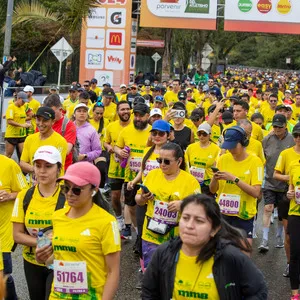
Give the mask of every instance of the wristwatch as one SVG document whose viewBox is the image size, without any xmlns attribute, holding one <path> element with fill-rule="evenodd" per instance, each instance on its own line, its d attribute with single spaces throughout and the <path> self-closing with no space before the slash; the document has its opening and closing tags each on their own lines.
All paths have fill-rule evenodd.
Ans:
<svg viewBox="0 0 300 300">
<path fill-rule="evenodd" d="M 237 185 L 240 180 L 237 176 L 234 181 L 235 185 L 236 183 Z"/>
</svg>

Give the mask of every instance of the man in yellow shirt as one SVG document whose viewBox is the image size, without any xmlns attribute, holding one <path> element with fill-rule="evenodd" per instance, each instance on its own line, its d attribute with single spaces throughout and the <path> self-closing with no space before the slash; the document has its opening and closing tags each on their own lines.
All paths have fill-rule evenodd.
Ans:
<svg viewBox="0 0 300 300">
<path fill-rule="evenodd" d="M 166 104 L 170 107 L 172 107 L 174 103 L 178 101 L 178 93 L 180 90 L 180 80 L 178 79 L 174 79 L 172 83 L 173 89 L 165 93 L 164 97 Z"/>
<path fill-rule="evenodd" d="M 26 85 L 23 91 L 27 94 L 28 100 L 28 105 L 27 103 L 28 111 L 29 109 L 28 115 L 31 119 L 31 127 L 27 129 L 27 135 L 33 134 L 35 131 L 36 127 L 36 123 L 35 116 L 38 109 L 41 105 L 39 101 L 33 98 L 34 89 L 32 86 Z"/>
<path fill-rule="evenodd" d="M 26 141 L 25 141 L 23 150 L 20 161 L 20 166 L 23 172 L 33 175 L 34 170 L 33 165 L 33 158 L 36 151 L 40 146 L 49 145 L 56 147 L 62 155 L 62 163 L 61 174 L 65 173 L 64 172 L 64 167 L 68 145 L 66 139 L 58 133 L 54 131 L 52 127 L 55 122 L 55 112 L 49 107 L 40 107 L 36 114 L 36 121 L 39 132 L 33 134 L 27 137 Z"/>
<path fill-rule="evenodd" d="M 263 115 L 264 119 L 264 125 L 266 126 L 267 124 L 272 122 L 278 102 L 278 98 L 276 94 L 271 94 L 269 97 L 268 102 L 268 106 L 267 104 L 263 107 L 261 107 L 260 113 Z"/>
<path fill-rule="evenodd" d="M 0 205 L 1 216 L 0 221 L 0 236 L 1 246 L 0 259 L 4 264 L 4 275 L 8 276 L 6 280 L 6 292 L 7 294 L 5 299 L 17 299 L 17 297 L 13 277 L 11 276 L 12 272 L 12 266 L 11 251 L 13 247 L 14 243 L 13 236 L 13 227 L 11 221 L 11 217 L 14 205 L 14 202 L 18 193 L 23 189 L 27 187 L 26 179 L 25 179 L 20 168 L 15 161 L 0 154 Z M 0 271 L 1 274 L 1 268 Z"/>
<path fill-rule="evenodd" d="M 69 96 L 63 103 L 63 110 L 65 111 L 66 115 L 71 115 L 70 110 L 74 108 L 78 103 L 78 98 L 79 94 L 78 89 L 76 85 L 71 85 L 69 89 Z"/>
<path fill-rule="evenodd" d="M 91 79 L 90 84 L 91 82 L 91 90 L 95 92 L 98 98 L 101 95 L 102 91 L 102 89 L 101 88 L 97 86 L 98 82 L 96 78 L 92 78 L 94 79 Z"/>
<path fill-rule="evenodd" d="M 118 102 L 121 101 L 126 101 L 127 93 L 127 88 L 126 84 L 121 84 L 120 87 L 118 94 L 117 92 L 116 95 Z"/>
<path fill-rule="evenodd" d="M 187 116 L 188 118 L 191 114 L 193 110 L 197 108 L 196 104 L 189 101 L 187 101 L 187 92 L 182 90 L 178 93 L 178 100 L 184 104 L 187 112 Z"/>
</svg>

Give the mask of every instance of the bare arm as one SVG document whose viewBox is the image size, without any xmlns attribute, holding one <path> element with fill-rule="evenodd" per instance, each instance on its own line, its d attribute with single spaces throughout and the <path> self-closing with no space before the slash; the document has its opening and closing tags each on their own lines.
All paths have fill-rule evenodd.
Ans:
<svg viewBox="0 0 300 300">
<path fill-rule="evenodd" d="M 23 172 L 26 173 L 33 173 L 34 171 L 34 170 L 33 166 L 26 162 L 21 160 L 20 162 L 20 166 Z"/>
<path fill-rule="evenodd" d="M 273 174 L 273 178 L 280 181 L 288 182 L 289 180 L 289 175 L 285 175 L 280 172 L 276 170 L 275 170 Z"/>
<path fill-rule="evenodd" d="M 14 241 L 19 244 L 31 247 L 36 247 L 37 245 L 37 239 L 25 233 L 25 227 L 23 223 L 15 223 L 14 221 L 13 226 L 13 233 Z"/>
<path fill-rule="evenodd" d="M 16 127 L 27 128 L 31 127 L 31 124 L 26 123 L 22 124 L 16 122 L 11 119 L 8 119 L 7 122 L 8 124 Z"/>
<path fill-rule="evenodd" d="M 120 272 L 120 252 L 114 252 L 116 253 L 112 253 L 105 256 L 105 260 L 107 267 L 108 272 L 106 282 L 104 286 L 104 288 L 102 298 L 104 300 L 113 300 L 117 290 L 119 282 Z"/>
</svg>

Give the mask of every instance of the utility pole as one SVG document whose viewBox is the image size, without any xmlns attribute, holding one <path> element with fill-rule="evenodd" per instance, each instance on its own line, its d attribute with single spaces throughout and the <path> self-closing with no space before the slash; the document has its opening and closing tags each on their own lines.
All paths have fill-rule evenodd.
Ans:
<svg viewBox="0 0 300 300">
<path fill-rule="evenodd" d="M 3 57 L 3 61 L 6 61 L 8 56 L 10 55 L 11 40 L 12 30 L 12 19 L 14 3 L 14 0 L 7 0 L 7 9 L 6 22 L 5 35 L 4 46 Z"/>
</svg>

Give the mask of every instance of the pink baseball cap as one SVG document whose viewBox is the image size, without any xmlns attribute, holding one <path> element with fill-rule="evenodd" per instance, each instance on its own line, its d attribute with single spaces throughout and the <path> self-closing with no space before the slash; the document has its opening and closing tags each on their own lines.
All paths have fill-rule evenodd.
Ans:
<svg viewBox="0 0 300 300">
<path fill-rule="evenodd" d="M 88 184 L 92 185 L 96 187 L 100 186 L 101 176 L 100 172 L 97 167 L 92 164 L 88 162 L 78 162 L 69 166 L 64 176 L 58 178 L 58 182 L 60 180 L 67 180 L 78 186 L 83 186 Z"/>
</svg>

